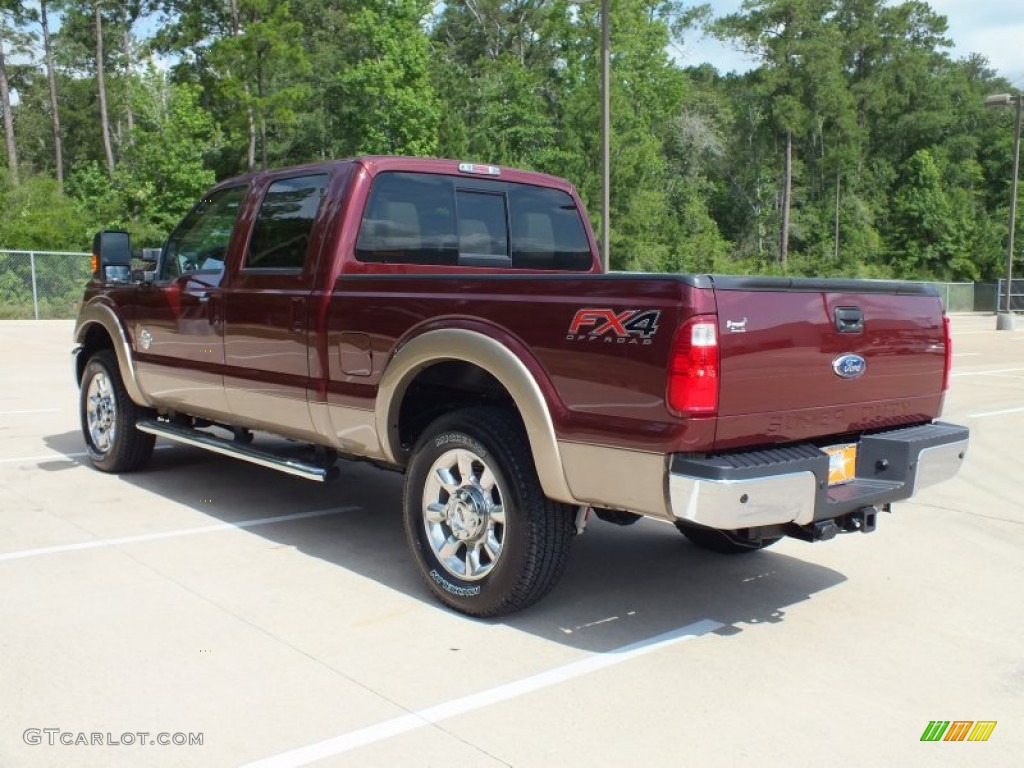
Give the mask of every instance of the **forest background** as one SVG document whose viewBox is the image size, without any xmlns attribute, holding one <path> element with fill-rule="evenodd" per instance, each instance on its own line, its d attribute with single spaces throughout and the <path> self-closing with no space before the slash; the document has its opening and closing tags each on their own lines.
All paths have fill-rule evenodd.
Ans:
<svg viewBox="0 0 1024 768">
<path fill-rule="evenodd" d="M 253 169 L 365 154 L 436 156 L 529 168 L 565 177 L 576 183 L 596 228 L 600 226 L 600 3 L 557 0 L 244 0 L 0 0 L 0 92 L 6 163 L 0 162 L 0 249 L 87 250 L 94 230 L 127 227 L 137 245 L 158 245 L 204 190 L 218 180 Z M 978 54 L 953 59 L 946 19 L 920 0 L 748 0 L 732 15 L 713 18 L 709 6 L 666 0 L 611 0 L 611 264 L 613 269 L 679 272 L 773 273 L 960 281 L 993 280 L 1005 267 L 1013 134 L 1011 109 L 985 110 L 984 97 L 1015 89 Z M 745 51 L 755 63 L 746 73 L 721 73 L 711 65 L 683 66 L 681 52 L 704 33 Z M 4 264 L 0 262 L 0 302 L 4 293 Z"/>
</svg>

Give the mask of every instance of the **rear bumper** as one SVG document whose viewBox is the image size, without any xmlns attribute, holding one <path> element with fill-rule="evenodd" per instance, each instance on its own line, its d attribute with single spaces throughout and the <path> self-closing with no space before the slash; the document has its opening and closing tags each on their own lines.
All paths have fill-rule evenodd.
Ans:
<svg viewBox="0 0 1024 768">
<path fill-rule="evenodd" d="M 669 477 L 669 498 L 672 515 L 678 520 L 724 530 L 731 530 L 793 523 L 803 526 L 821 520 L 831 520 L 863 508 L 907 499 L 921 489 L 953 477 L 960 469 L 969 443 L 969 429 L 955 425 L 937 422 L 926 425 L 893 430 L 864 436 L 857 443 L 856 480 L 844 485 L 828 487 L 829 456 L 811 444 L 693 459 L 678 455 L 671 459 Z"/>
</svg>

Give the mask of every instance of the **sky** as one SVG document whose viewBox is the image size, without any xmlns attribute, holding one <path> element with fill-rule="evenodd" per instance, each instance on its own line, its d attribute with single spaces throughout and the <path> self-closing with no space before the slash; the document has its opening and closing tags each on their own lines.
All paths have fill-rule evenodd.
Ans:
<svg viewBox="0 0 1024 768">
<path fill-rule="evenodd" d="M 928 0 L 930 6 L 938 13 L 947 17 L 948 25 L 947 37 L 953 41 L 951 55 L 955 58 L 964 58 L 975 52 L 986 57 L 993 68 L 1018 88 L 1024 88 L 1024 0 Z M 721 71 L 744 71 L 752 66 L 748 59 L 727 45 L 709 38 L 699 39 L 688 39 L 679 60 L 682 65 L 696 65 L 707 61 Z M 743 0 L 709 0 L 716 17 L 738 12 Z"/>
</svg>

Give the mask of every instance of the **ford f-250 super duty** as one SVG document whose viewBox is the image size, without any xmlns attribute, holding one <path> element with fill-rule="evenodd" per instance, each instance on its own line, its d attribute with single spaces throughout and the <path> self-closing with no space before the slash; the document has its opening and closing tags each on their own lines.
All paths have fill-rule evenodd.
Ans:
<svg viewBox="0 0 1024 768">
<path fill-rule="evenodd" d="M 93 465 L 110 473 L 143 468 L 159 436 L 319 481 L 331 478 L 338 457 L 360 458 L 405 471 L 404 534 L 427 587 L 445 604 L 468 614 L 491 617 L 523 608 L 547 594 L 563 571 L 571 541 L 590 514 L 624 525 L 645 516 L 671 521 L 698 547 L 729 553 L 756 551 L 787 535 L 815 542 L 845 532 L 874 530 L 878 511 L 958 472 L 968 446 L 968 429 L 939 422 L 951 361 L 948 319 L 935 292 L 928 287 L 884 282 L 692 275 L 602 274 L 595 243 L 575 189 L 566 181 L 537 173 L 445 160 L 369 157 L 263 172 L 220 183 L 199 202 L 169 236 L 150 271 L 133 271 L 128 234 L 105 230 L 94 241 L 94 278 L 87 286 L 75 333 L 74 358 L 83 434 Z M 305 457 L 274 448 L 308 445 Z"/>
</svg>

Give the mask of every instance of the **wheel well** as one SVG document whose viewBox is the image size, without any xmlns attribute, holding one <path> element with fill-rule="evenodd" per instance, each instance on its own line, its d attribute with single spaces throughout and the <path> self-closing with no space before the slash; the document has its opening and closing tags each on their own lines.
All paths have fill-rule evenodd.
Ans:
<svg viewBox="0 0 1024 768">
<path fill-rule="evenodd" d="M 507 408 L 521 424 L 520 415 L 512 397 L 498 379 L 480 366 L 461 361 L 444 361 L 432 365 L 420 371 L 407 387 L 398 413 L 398 430 L 400 442 L 403 451 L 411 450 L 429 424 L 443 414 L 463 408 L 481 406 L 493 406 Z"/>
<path fill-rule="evenodd" d="M 82 345 L 82 353 L 78 355 L 76 363 L 76 378 L 80 383 L 86 364 L 93 354 L 102 349 L 113 349 L 114 345 L 110 336 L 104 327 L 97 323 L 93 323 L 88 326 Z"/>
</svg>

